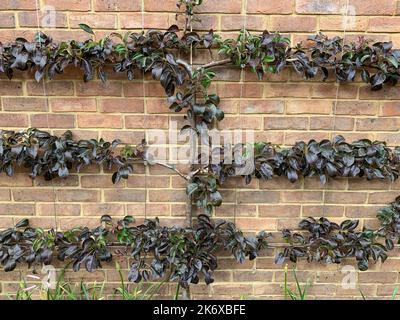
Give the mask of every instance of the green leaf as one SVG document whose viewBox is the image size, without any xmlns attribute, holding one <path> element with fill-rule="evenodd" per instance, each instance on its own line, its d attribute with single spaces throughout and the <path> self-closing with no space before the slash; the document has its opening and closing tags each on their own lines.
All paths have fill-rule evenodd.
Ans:
<svg viewBox="0 0 400 320">
<path fill-rule="evenodd" d="M 265 56 L 263 59 L 263 63 L 271 63 L 275 61 L 275 56 Z"/>
<path fill-rule="evenodd" d="M 399 66 L 398 60 L 393 56 L 388 56 L 386 59 L 397 69 Z"/>
<path fill-rule="evenodd" d="M 85 24 L 81 23 L 80 25 L 79 23 L 79 27 L 86 32 L 90 34 L 93 34 L 94 36 L 94 33 L 92 29 L 92 28 Z"/>
<path fill-rule="evenodd" d="M 199 189 L 199 185 L 196 183 L 190 183 L 187 185 L 186 192 L 188 196 L 190 196 Z"/>
</svg>

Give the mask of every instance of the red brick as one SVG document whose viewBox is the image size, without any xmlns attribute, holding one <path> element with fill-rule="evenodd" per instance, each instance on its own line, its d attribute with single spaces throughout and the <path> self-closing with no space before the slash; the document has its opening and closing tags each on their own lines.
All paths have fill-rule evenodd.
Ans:
<svg viewBox="0 0 400 320">
<path fill-rule="evenodd" d="M 356 130 L 363 131 L 398 131 L 398 130 L 400 126 L 400 119 L 396 118 L 367 118 L 363 119 L 357 119 L 356 122 Z"/>
<path fill-rule="evenodd" d="M 37 5 L 37 0 L 21 0 L 17 1 L 13 0 L 2 0 L 0 4 L 0 10 L 32 10 L 36 9 Z"/>
<path fill-rule="evenodd" d="M 125 11 L 141 11 L 142 7 L 141 2 L 139 1 L 116 0 L 115 0 L 94 0 L 94 10 L 97 11 L 114 11 L 118 12 Z"/>
<path fill-rule="evenodd" d="M 152 28 L 157 29 L 167 29 L 169 26 L 169 19 L 168 15 L 145 14 L 137 13 L 124 13 L 120 15 L 120 27 L 123 29 L 144 29 L 142 28 L 148 29 Z"/>
<path fill-rule="evenodd" d="M 362 16 L 349 16 L 347 19 L 343 16 L 335 16 L 329 15 L 331 16 L 321 16 L 319 20 L 319 29 L 322 31 L 337 31 L 342 32 L 346 27 L 346 31 L 363 32 L 368 29 L 368 21 L 369 23 L 368 17 Z M 347 36 L 346 39 L 347 41 Z"/>
<path fill-rule="evenodd" d="M 37 11 L 32 11 L 30 12 L 18 12 L 18 18 L 19 26 L 22 27 L 37 28 L 39 23 L 40 27 L 44 28 L 48 27 L 55 28 L 53 27 L 62 28 L 66 28 L 68 25 L 67 20 L 67 16 L 65 13 L 58 11 L 52 11 L 51 14 L 55 14 L 55 20 L 52 19 L 51 23 L 56 23 L 50 26 L 47 24 L 51 21 L 47 19 L 49 12 L 40 12 L 38 17 Z"/>
<path fill-rule="evenodd" d="M 356 204 L 365 203 L 365 202 L 367 198 L 367 194 L 364 192 L 326 192 L 325 195 L 325 202 L 330 204 L 335 203 L 352 204 Z"/>
<path fill-rule="evenodd" d="M 60 80 L 54 81 L 46 82 L 27 81 L 27 91 L 28 95 L 47 96 L 69 96 L 74 95 L 74 87 L 72 81 L 64 81 Z"/>
<path fill-rule="evenodd" d="M 270 218 L 277 217 L 298 217 L 300 216 L 301 206 L 299 205 L 260 205 L 258 208 L 260 217 L 272 217 Z"/>
<path fill-rule="evenodd" d="M 122 86 L 121 82 L 112 81 L 108 81 L 105 83 L 98 81 L 93 81 L 86 83 L 80 81 L 76 83 L 76 91 L 78 96 L 121 96 L 122 92 Z"/>
<path fill-rule="evenodd" d="M 312 16 L 281 16 L 283 17 L 277 16 L 272 16 L 271 19 L 270 29 L 275 31 L 282 32 L 312 32 L 316 31 L 317 25 L 317 21 L 316 17 Z"/>
<path fill-rule="evenodd" d="M 94 29 L 115 29 L 117 20 L 115 15 L 109 13 L 105 14 L 91 14 L 85 13 L 83 14 L 76 13 L 69 15 L 69 22 L 70 28 L 80 28 L 79 25 L 80 23 L 84 23 L 88 25 Z"/>
<path fill-rule="evenodd" d="M 152 115 L 148 115 L 144 116 L 140 115 L 133 115 L 131 116 L 125 116 L 125 126 L 126 128 L 135 129 L 167 129 L 169 124 L 168 117 L 169 116 Z"/>
<path fill-rule="evenodd" d="M 258 130 L 256 129 L 261 129 L 262 125 L 262 119 L 259 117 L 251 117 L 245 116 L 247 117 L 241 116 L 243 117 L 225 117 L 223 121 L 220 124 L 220 128 L 223 129 L 253 129 Z"/>
<path fill-rule="evenodd" d="M 308 100 L 292 100 L 287 102 L 287 114 L 330 114 L 332 110 L 332 104 L 330 101 L 316 100 L 312 101 Z"/>
<path fill-rule="evenodd" d="M 26 127 L 28 124 L 28 120 L 27 115 L 22 114 L 2 113 L 0 115 L 0 126 L 3 127 Z"/>
<path fill-rule="evenodd" d="M 111 99 L 101 99 L 99 103 L 100 112 L 107 113 L 142 113 L 144 110 L 144 104 L 143 100 L 135 99 L 119 98 Z"/>
<path fill-rule="evenodd" d="M 2 216 L 7 215 L 11 216 L 18 215 L 24 215 L 28 216 L 36 214 L 35 213 L 35 206 L 32 204 L 15 204 L 8 203 L 4 204 L 0 204 L 0 215 Z M 11 225 L 7 226 L 11 228 Z"/>
<path fill-rule="evenodd" d="M 244 203 L 278 203 L 280 198 L 280 192 L 272 191 L 244 191 L 238 190 L 237 193 L 237 203 L 241 204 Z"/>
<path fill-rule="evenodd" d="M 0 12 L 0 28 L 14 28 L 15 26 L 15 17 L 13 13 L 2 12 L 1 14 Z"/>
<path fill-rule="evenodd" d="M 22 84 L 20 81 L 0 80 L 0 95 L 3 96 L 19 96 L 23 94 L 22 88 Z"/>
<path fill-rule="evenodd" d="M 310 122 L 310 130 L 332 130 L 349 131 L 353 130 L 354 126 L 354 119 L 353 119 L 349 117 L 311 117 Z"/>
<path fill-rule="evenodd" d="M 257 98 L 261 98 L 263 95 L 263 85 L 261 84 L 245 84 L 231 83 L 229 84 L 218 84 L 218 93 L 221 98 L 235 98 L 239 96 L 240 97 Z"/>
<path fill-rule="evenodd" d="M 64 1 L 54 0 L 44 0 L 44 5 L 53 6 L 56 10 L 63 11 L 63 10 L 68 11 L 89 11 L 90 9 L 90 0 L 73 0 L 62 2 Z"/>
<path fill-rule="evenodd" d="M 240 30 L 245 27 L 248 30 L 266 30 L 266 22 L 264 17 L 260 16 L 253 16 L 249 15 L 245 16 L 239 15 L 222 15 L 221 18 L 221 30 L 225 31 L 228 30 Z"/>
<path fill-rule="evenodd" d="M 26 202 L 31 201 L 55 201 L 56 197 L 56 195 L 54 191 L 53 190 L 36 188 L 28 191 L 25 189 L 12 189 L 13 199 L 16 201 Z"/>
<path fill-rule="evenodd" d="M 161 7 L 159 2 L 154 0 L 149 0 L 151 1 L 144 1 L 144 10 L 147 11 L 166 12 L 174 12 L 178 11 L 178 9 L 176 5 L 177 2 L 174 0 L 164 0 Z"/>
<path fill-rule="evenodd" d="M 248 0 L 247 5 L 247 12 L 252 13 L 275 14 L 291 14 L 293 11 L 293 0 L 272 1 L 256 0 Z"/>
<path fill-rule="evenodd" d="M 382 105 L 381 114 L 383 116 L 400 116 L 400 103 L 394 102 L 387 102 Z"/>
<path fill-rule="evenodd" d="M 78 127 L 85 128 L 122 128 L 122 120 L 121 116 L 117 115 L 84 115 L 79 114 L 77 117 Z"/>
<path fill-rule="evenodd" d="M 48 203 L 41 203 L 37 204 L 37 211 L 38 215 L 43 216 L 79 216 L 80 214 L 81 209 L 80 208 L 80 204 L 68 204 Z"/>
<path fill-rule="evenodd" d="M 122 190 L 105 190 L 104 193 L 104 200 L 107 202 L 143 202 L 145 199 L 145 190 L 131 189 L 124 189 Z"/>
<path fill-rule="evenodd" d="M 378 103 L 374 102 L 370 102 L 350 101 L 338 101 L 337 104 L 334 104 L 334 112 L 335 114 L 346 115 L 376 115 L 378 111 Z"/>
<path fill-rule="evenodd" d="M 240 100 L 239 104 L 240 106 L 240 113 L 251 113 L 272 114 L 280 114 L 284 112 L 284 102 L 282 101 L 257 100 L 256 100 Z"/>
<path fill-rule="evenodd" d="M 101 203 L 97 204 L 84 204 L 82 207 L 83 215 L 88 216 L 100 216 L 104 215 L 119 216 L 124 215 L 124 206 L 121 204 L 107 204 Z"/>
<path fill-rule="evenodd" d="M 98 202 L 100 199 L 100 191 L 96 190 L 71 190 L 61 189 L 57 191 L 59 201 L 72 202 Z"/>
<path fill-rule="evenodd" d="M 220 13 L 240 13 L 242 8 L 241 3 L 241 1 L 223 0 L 213 1 L 215 0 L 204 0 L 201 6 L 199 6 L 198 11 L 199 12 Z"/>
<path fill-rule="evenodd" d="M 71 128 L 75 127 L 75 117 L 74 115 L 64 114 L 35 114 L 31 115 L 31 125 L 32 127 L 41 128 Z"/>
<path fill-rule="evenodd" d="M 46 111 L 48 110 L 47 103 L 47 99 L 45 98 L 36 98 L 21 97 L 17 98 L 3 98 L 2 101 L 3 105 L 3 109 L 6 111 Z"/>
<path fill-rule="evenodd" d="M 67 97 L 69 98 L 51 98 L 49 101 L 52 112 L 94 112 L 97 110 L 95 98 L 73 98 Z"/>
<path fill-rule="evenodd" d="M 369 24 L 368 31 L 373 32 L 377 32 L 392 33 L 399 32 L 400 30 L 399 23 L 400 25 L 400 17 L 395 17 L 391 18 L 385 17 L 371 17 L 369 21 L 370 21 Z"/>
<path fill-rule="evenodd" d="M 152 202 L 185 202 L 187 201 L 187 197 L 184 190 L 150 190 L 149 193 L 149 201 Z"/>
<path fill-rule="evenodd" d="M 287 202 L 291 203 L 298 202 L 304 203 L 313 202 L 321 202 L 323 198 L 323 196 L 322 192 L 318 191 L 283 191 L 282 194 L 282 202 Z"/>
<path fill-rule="evenodd" d="M 101 175 L 95 174 L 97 175 L 85 175 L 81 177 L 81 184 L 83 188 L 113 188 L 122 187 L 123 185 L 122 183 L 114 184 L 113 185 L 111 175 Z"/>
<path fill-rule="evenodd" d="M 343 2 L 340 0 L 296 0 L 296 12 L 306 14 L 342 14 L 342 6 Z"/>
<path fill-rule="evenodd" d="M 252 230 L 257 231 L 264 230 L 269 231 L 278 229 L 277 228 L 277 223 L 276 219 L 264 218 L 253 218 L 247 217 L 245 218 L 237 218 L 235 219 L 237 227 L 246 231 Z"/>
<path fill-rule="evenodd" d="M 284 117 L 264 117 L 264 129 L 267 130 L 291 130 L 289 129 L 298 130 L 305 130 L 308 128 L 309 124 L 309 119 L 305 117 L 290 117 L 286 116 Z"/>
<path fill-rule="evenodd" d="M 267 84 L 264 91 L 265 93 L 265 97 L 273 97 L 277 98 L 286 97 L 292 97 L 299 98 L 303 97 L 305 98 L 310 96 L 311 88 L 310 84 L 294 84 L 290 83 L 292 84 Z"/>
<path fill-rule="evenodd" d="M 395 13 L 395 7 L 396 3 L 392 0 L 371 0 L 367 1 L 361 0 L 350 0 L 348 5 L 354 7 L 355 15 L 391 15 Z"/>
</svg>

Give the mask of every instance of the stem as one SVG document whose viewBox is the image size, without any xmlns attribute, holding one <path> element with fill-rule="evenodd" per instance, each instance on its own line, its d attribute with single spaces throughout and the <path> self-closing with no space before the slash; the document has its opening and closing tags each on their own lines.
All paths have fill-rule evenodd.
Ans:
<svg viewBox="0 0 400 320">
<path fill-rule="evenodd" d="M 158 162 L 156 164 L 163 167 L 167 168 L 173 171 L 179 175 L 181 177 L 187 181 L 191 180 L 190 179 L 188 176 L 182 173 L 177 169 L 173 166 L 166 164 Z"/>
<path fill-rule="evenodd" d="M 176 291 L 175 295 L 174 300 L 178 300 L 179 296 L 180 288 L 180 283 L 178 282 Z"/>
<path fill-rule="evenodd" d="M 232 62 L 230 58 L 226 58 L 228 59 L 219 60 L 210 62 L 206 64 L 199 67 L 198 66 L 198 70 L 201 69 L 206 69 L 231 63 Z"/>
<path fill-rule="evenodd" d="M 194 78 L 193 77 L 193 71 L 191 66 L 185 61 L 181 59 L 177 59 L 176 62 L 183 67 L 189 76 L 190 79 Z"/>
</svg>

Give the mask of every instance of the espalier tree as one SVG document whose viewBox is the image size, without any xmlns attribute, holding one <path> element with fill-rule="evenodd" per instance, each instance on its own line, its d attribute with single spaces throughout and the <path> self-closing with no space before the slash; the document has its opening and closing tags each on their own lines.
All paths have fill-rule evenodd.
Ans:
<svg viewBox="0 0 400 320">
<path fill-rule="evenodd" d="M 245 237 L 234 223 L 222 220 L 212 221 L 210 217 L 215 207 L 220 206 L 223 200 L 217 188 L 231 178 L 242 174 L 247 184 L 254 178 L 265 179 L 282 176 L 293 182 L 304 178 L 317 176 L 324 185 L 330 178 L 343 177 L 396 180 L 399 176 L 400 164 L 400 147 L 388 148 L 384 142 L 364 139 L 350 143 L 340 136 L 331 140 L 300 142 L 289 148 L 281 148 L 266 142 L 229 146 L 229 150 L 219 147 L 213 148 L 207 158 L 232 152 L 233 163 L 205 161 L 196 164 L 192 163 L 188 174 L 181 173 L 175 166 L 156 161 L 149 152 L 145 141 L 136 146 L 124 144 L 119 140 L 111 142 L 96 139 L 74 141 L 70 130 L 60 137 L 32 128 L 25 131 L 0 131 L 0 169 L 12 177 L 16 166 L 29 168 L 31 178 L 42 176 L 47 180 L 67 177 L 71 171 L 90 165 L 99 165 L 115 171 L 112 176 L 113 184 L 129 177 L 137 165 L 159 165 L 170 169 L 187 182 L 187 227 L 162 227 L 158 220 L 146 220 L 143 225 L 133 226 L 133 217 L 128 216 L 114 224 L 110 216 L 103 216 L 100 225 L 92 230 L 86 227 L 60 231 L 31 228 L 28 220 L 21 221 L 14 227 L 0 233 L 0 261 L 6 271 L 13 271 L 19 262 L 31 265 L 39 263 L 49 264 L 54 259 L 72 262 L 73 270 L 77 271 L 84 266 L 89 272 L 101 267 L 101 262 L 112 260 L 112 247 L 123 247 L 117 253 L 133 257 L 129 277 L 131 281 L 162 279 L 176 281 L 188 291 L 189 285 L 198 283 L 200 274 L 208 285 L 213 281 L 212 272 L 218 267 L 216 255 L 220 249 L 230 252 L 238 262 L 256 258 L 267 245 L 268 234 L 261 232 L 256 236 Z M 305 79 L 334 77 L 340 82 L 354 81 L 357 75 L 374 90 L 380 90 L 385 85 L 395 85 L 400 77 L 400 51 L 392 48 L 392 42 L 371 43 L 362 37 L 355 43 L 345 44 L 342 37 L 329 38 L 322 34 L 311 36 L 306 48 L 300 44 L 292 46 L 288 38 L 266 31 L 258 35 L 242 30 L 235 39 L 224 39 L 212 31 L 202 34 L 192 31 L 192 23 L 198 20 L 194 12 L 201 0 L 178 0 L 177 5 L 185 19 L 183 32 L 175 24 L 165 31 L 151 30 L 144 32 L 113 33 L 99 40 L 53 42 L 50 36 L 39 32 L 34 41 L 18 38 L 14 42 L 0 45 L 0 72 L 12 79 L 15 70 L 31 72 L 37 81 L 55 78 L 71 65 L 80 69 L 85 82 L 97 77 L 103 82 L 107 81 L 106 66 L 112 65 L 115 73 L 125 73 L 129 81 L 143 73 L 150 73 L 164 89 L 172 111 L 185 113 L 186 124 L 180 130 L 190 134 L 203 142 L 209 143 L 208 130 L 215 128 L 224 118 L 219 96 L 209 90 L 219 68 L 233 66 L 254 71 L 260 80 L 268 73 L 277 74 L 290 67 Z M 357 231 L 358 220 L 345 220 L 340 225 L 323 218 L 308 218 L 299 223 L 299 232 L 283 229 L 283 239 L 287 244 L 268 246 L 281 248 L 276 257 L 276 262 L 281 263 L 288 259 L 295 262 L 300 258 L 331 263 L 341 263 L 344 258 L 355 257 L 360 270 L 367 270 L 371 261 L 386 260 L 388 252 L 399 239 L 399 200 L 378 211 L 379 229 Z M 207 63 L 196 67 L 181 57 L 194 54 L 202 48 L 218 54 Z M 249 151 L 255 154 L 245 175 L 240 173 L 248 160 Z M 89 26 L 81 24 L 83 31 L 95 34 Z M 196 207 L 204 212 L 193 218 L 193 211 Z"/>
</svg>

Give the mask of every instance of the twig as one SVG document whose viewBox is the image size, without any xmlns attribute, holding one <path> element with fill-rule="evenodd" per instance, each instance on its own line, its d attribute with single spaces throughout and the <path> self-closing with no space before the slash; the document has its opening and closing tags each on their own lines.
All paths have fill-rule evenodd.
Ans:
<svg viewBox="0 0 400 320">
<path fill-rule="evenodd" d="M 212 68 L 218 66 L 227 64 L 232 62 L 233 61 L 229 58 L 221 60 L 219 60 L 210 62 L 197 68 L 197 70 L 201 69 L 205 69 Z"/>
<path fill-rule="evenodd" d="M 176 60 L 177 64 L 178 64 L 184 67 L 185 71 L 186 71 L 190 78 L 191 80 L 193 77 L 193 71 L 191 66 L 185 61 L 181 59 L 178 59 Z"/>
</svg>

